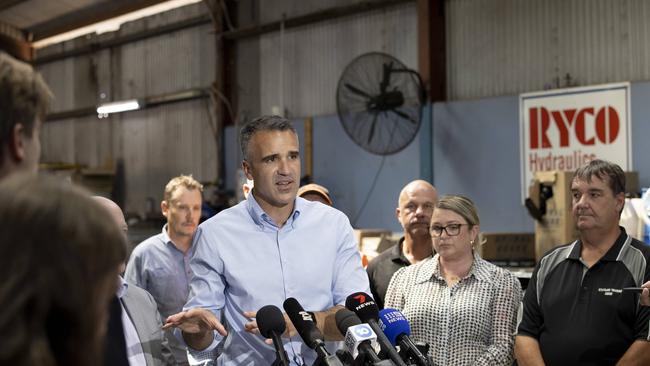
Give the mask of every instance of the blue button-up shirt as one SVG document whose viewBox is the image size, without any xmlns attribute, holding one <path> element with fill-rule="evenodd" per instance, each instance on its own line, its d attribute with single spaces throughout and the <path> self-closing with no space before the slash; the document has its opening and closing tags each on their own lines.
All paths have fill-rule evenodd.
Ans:
<svg viewBox="0 0 650 366">
<path fill-rule="evenodd" d="M 164 320 L 169 316 L 180 312 L 188 299 L 190 279 L 192 275 L 190 265 L 190 258 L 193 250 L 193 246 L 185 253 L 179 250 L 170 239 L 167 232 L 167 225 L 165 225 L 161 233 L 147 239 L 135 247 L 131 255 L 125 271 L 125 280 L 146 290 L 154 297 L 159 311 Z M 186 347 L 170 331 L 166 331 L 165 336 L 168 340 L 175 358 L 181 362 L 186 362 Z"/>
<path fill-rule="evenodd" d="M 345 302 L 348 295 L 358 291 L 369 292 L 368 278 L 363 268 L 349 221 L 343 213 L 326 205 L 297 198 L 294 210 L 284 225 L 279 229 L 250 194 L 248 199 L 208 220 L 199 226 L 194 241 L 195 252 L 191 264 L 194 276 L 191 282 L 191 297 L 184 309 L 199 307 L 208 308 L 227 325 L 228 335 L 223 342 L 223 351 L 217 361 L 218 365 L 254 365 L 270 364 L 275 358 L 274 347 L 266 344 L 262 336 L 245 332 L 244 325 L 249 320 L 242 315 L 243 311 L 256 311 L 266 305 L 275 305 L 281 309 L 286 298 L 295 297 L 307 311 L 322 311 Z M 290 339 L 284 338 L 284 347 L 293 365 L 312 364 L 317 355 L 304 344 L 298 335 Z M 215 342 L 204 351 L 214 350 L 221 337 L 215 331 Z M 341 347 L 339 343 L 329 342 L 328 348 L 332 352 Z"/>
</svg>

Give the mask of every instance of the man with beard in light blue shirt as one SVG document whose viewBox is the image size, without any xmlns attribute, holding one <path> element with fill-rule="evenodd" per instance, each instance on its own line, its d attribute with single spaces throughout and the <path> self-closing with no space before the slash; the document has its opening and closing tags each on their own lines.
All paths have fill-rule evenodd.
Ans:
<svg viewBox="0 0 650 366">
<path fill-rule="evenodd" d="M 363 268 L 349 221 L 345 215 L 337 210 L 317 202 L 310 202 L 296 196 L 299 184 L 300 170 L 299 143 L 295 130 L 288 120 L 274 115 L 255 119 L 243 127 L 240 133 L 240 143 L 243 156 L 243 168 L 248 178 L 256 182 L 248 199 L 229 209 L 225 210 L 198 227 L 194 240 L 195 251 L 191 264 L 194 276 L 191 282 L 190 299 L 182 312 L 168 318 L 165 328 L 176 327 L 190 349 L 190 361 L 214 361 L 216 356 L 217 365 L 259 365 L 272 363 L 275 353 L 269 341 L 260 336 L 255 317 L 257 310 L 266 305 L 274 305 L 280 308 L 288 297 L 296 298 L 306 310 L 314 312 L 317 325 L 329 341 L 342 340 L 334 319 L 335 312 L 341 308 L 348 295 L 358 291 L 369 292 L 368 278 Z M 283 338 L 284 348 L 292 365 L 312 365 L 317 355 L 305 345 L 286 316 L 287 329 Z M 328 349 L 332 351 L 339 348 L 329 343 Z"/>
</svg>

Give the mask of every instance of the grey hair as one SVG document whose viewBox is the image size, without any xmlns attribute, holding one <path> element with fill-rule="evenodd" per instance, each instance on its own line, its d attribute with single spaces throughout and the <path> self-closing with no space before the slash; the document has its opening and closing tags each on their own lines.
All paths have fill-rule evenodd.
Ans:
<svg viewBox="0 0 650 366">
<path fill-rule="evenodd" d="M 279 116 L 272 115 L 270 116 L 264 116 L 258 117 L 248 122 L 240 129 L 239 140 L 243 160 L 248 160 L 248 145 L 250 140 L 254 134 L 260 131 L 290 131 L 297 135 L 297 133 L 291 122 L 287 119 Z"/>
</svg>

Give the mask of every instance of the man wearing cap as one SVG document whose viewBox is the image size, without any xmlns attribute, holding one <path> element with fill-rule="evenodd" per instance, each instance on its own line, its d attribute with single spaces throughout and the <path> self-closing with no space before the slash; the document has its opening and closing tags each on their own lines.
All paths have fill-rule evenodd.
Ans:
<svg viewBox="0 0 650 366">
<path fill-rule="evenodd" d="M 334 206 L 329 193 L 328 189 L 323 186 L 314 183 L 310 183 L 303 186 L 299 188 L 297 195 L 309 201 L 320 202 L 329 206 Z"/>
<path fill-rule="evenodd" d="M 429 226 L 434 206 L 438 195 L 436 189 L 429 183 L 423 180 L 416 180 L 407 184 L 402 190 L 399 196 L 398 205 L 395 212 L 397 218 L 404 230 L 404 236 L 397 244 L 383 252 L 369 263 L 367 270 L 372 294 L 378 306 L 383 309 L 384 300 L 388 286 L 393 274 L 400 268 L 414 264 L 431 257 L 433 253 L 433 249 Z"/>
</svg>

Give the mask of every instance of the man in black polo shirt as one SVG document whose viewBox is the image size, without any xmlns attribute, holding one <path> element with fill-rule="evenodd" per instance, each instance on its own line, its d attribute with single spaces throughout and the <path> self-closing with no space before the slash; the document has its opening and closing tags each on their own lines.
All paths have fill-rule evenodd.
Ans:
<svg viewBox="0 0 650 366">
<path fill-rule="evenodd" d="M 396 216 L 404 230 L 404 237 L 394 246 L 388 249 L 372 260 L 367 268 L 372 295 L 378 306 L 383 309 L 385 295 L 392 276 L 398 269 L 431 257 L 433 249 L 429 226 L 434 206 L 437 201 L 437 191 L 431 184 L 423 180 L 415 180 L 406 185 L 400 193 L 396 210 Z"/>
<path fill-rule="evenodd" d="M 524 299 L 523 318 L 516 338 L 515 353 L 519 365 L 615 365 L 650 365 L 650 348 L 649 335 L 650 307 L 640 307 L 638 294 L 633 292 L 622 292 L 623 287 L 638 287 L 650 279 L 650 248 L 629 236 L 618 223 L 624 203 L 625 178 L 622 169 L 617 165 L 600 160 L 595 160 L 575 171 L 571 186 L 573 198 L 573 216 L 580 235 L 578 240 L 573 243 L 556 248 L 545 255 L 540 261 L 532 277 Z"/>
</svg>

